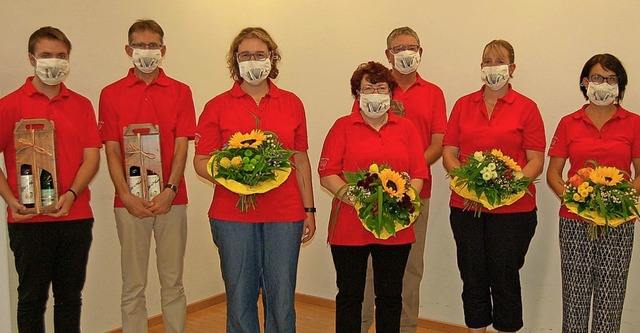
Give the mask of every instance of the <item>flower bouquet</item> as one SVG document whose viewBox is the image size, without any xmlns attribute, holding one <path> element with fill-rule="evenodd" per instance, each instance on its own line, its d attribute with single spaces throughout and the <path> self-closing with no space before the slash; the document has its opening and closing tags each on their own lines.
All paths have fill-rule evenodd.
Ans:
<svg viewBox="0 0 640 333">
<path fill-rule="evenodd" d="M 256 205 L 255 195 L 267 192 L 281 185 L 288 177 L 291 172 L 292 164 L 290 159 L 294 152 L 283 148 L 276 134 L 256 129 L 247 134 L 238 132 L 231 136 L 228 142 L 221 150 L 213 152 L 208 164 L 208 172 L 218 183 L 231 191 L 241 196 L 235 206 L 245 213 L 249 207 L 255 209 Z"/>
<path fill-rule="evenodd" d="M 347 190 L 344 195 L 353 203 L 359 218 L 365 229 L 372 233 L 376 238 L 384 240 L 396 235 L 397 232 L 410 226 L 420 213 L 422 203 L 416 191 L 409 184 L 410 178 L 407 173 L 400 174 L 387 165 L 379 165 L 372 163 L 368 170 L 360 170 L 356 172 L 344 172 L 347 183 L 345 186 Z"/>
<path fill-rule="evenodd" d="M 562 196 L 563 202 L 570 212 L 574 213 L 591 222 L 589 233 L 592 239 L 596 239 L 607 234 L 610 228 L 615 227 L 623 223 L 634 219 L 639 216 L 638 203 L 638 194 L 632 184 L 624 178 L 627 173 L 614 167 L 601 167 L 594 161 L 590 160 L 586 163 L 585 167 L 577 171 L 575 175 L 571 176 L 565 185 L 565 191 Z M 586 167 L 591 163 L 594 167 Z"/>
<path fill-rule="evenodd" d="M 467 159 L 467 163 L 450 171 L 449 175 L 453 178 L 450 183 L 450 188 L 465 199 L 465 209 L 473 209 L 479 217 L 482 207 L 492 210 L 499 207 L 512 204 L 529 192 L 527 188 L 532 181 L 523 175 L 521 167 L 510 157 L 503 154 L 498 148 L 490 151 L 477 151 Z"/>
</svg>

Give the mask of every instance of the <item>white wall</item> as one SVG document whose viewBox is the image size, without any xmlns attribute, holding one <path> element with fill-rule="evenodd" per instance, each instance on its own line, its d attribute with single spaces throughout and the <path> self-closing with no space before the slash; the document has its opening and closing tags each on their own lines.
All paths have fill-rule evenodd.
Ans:
<svg viewBox="0 0 640 333">
<path fill-rule="evenodd" d="M 72 72 L 67 84 L 97 104 L 100 89 L 124 75 L 130 63 L 123 51 L 128 27 L 137 18 L 154 18 L 163 26 L 168 50 L 164 67 L 170 75 L 192 86 L 198 113 L 210 98 L 228 89 L 231 85 L 224 59 L 231 39 L 244 26 L 263 26 L 274 36 L 284 54 L 278 86 L 296 92 L 305 103 L 308 118 L 311 162 L 316 165 L 325 134 L 335 119 L 349 112 L 351 104 L 348 80 L 356 65 L 367 60 L 384 61 L 385 36 L 395 27 L 406 25 L 413 27 L 420 35 L 424 51 L 420 74 L 444 89 L 449 111 L 458 97 L 480 88 L 479 65 L 483 46 L 492 39 L 503 38 L 511 41 L 516 50 L 515 88 L 539 103 L 550 139 L 560 117 L 579 108 L 584 101 L 578 89 L 578 76 L 585 61 L 595 53 L 608 52 L 617 55 L 625 65 L 631 79 L 623 105 L 640 113 L 640 87 L 635 83 L 640 77 L 640 49 L 635 38 L 640 30 L 640 2 L 629 0 L 604 3 L 595 0 L 485 1 L 337 1 L 285 0 L 257 1 L 145 1 L 49 1 L 27 1 L 3 1 L 0 5 L 0 28 L 3 47 L 0 56 L 0 90 L 6 93 L 16 89 L 32 71 L 27 61 L 26 47 L 28 36 L 40 26 L 51 25 L 61 28 L 73 42 Z M 120 284 L 119 249 L 111 206 L 112 190 L 104 160 L 101 170 L 91 187 L 96 221 L 87 284 L 84 292 L 83 329 L 89 332 L 98 332 L 119 326 L 119 294 Z M 557 202 L 542 179 L 539 183 L 539 225 L 522 273 L 525 320 L 524 332 L 560 332 L 561 296 L 557 231 Z M 455 261 L 455 249 L 448 223 L 448 191 L 442 167 L 436 165 L 422 297 L 421 317 L 462 324 L 461 285 Z M 211 240 L 206 215 L 212 190 L 187 167 L 187 174 L 191 205 L 185 282 L 188 301 L 192 302 L 223 292 L 217 256 Z M 318 231 L 314 241 L 303 249 L 300 262 L 298 292 L 332 299 L 336 292 L 334 271 L 328 247 L 325 242 L 330 198 L 320 187 L 315 176 Z M 640 257 L 636 254 L 632 263 L 622 332 L 630 333 L 640 326 L 640 288 L 637 283 L 640 272 Z M 148 304 L 151 315 L 159 312 L 158 282 L 152 265 L 149 278 Z M 15 312 L 15 292 L 12 292 L 11 317 Z M 11 278 L 11 290 L 15 290 L 15 278 Z M 5 273 L 0 267 L 0 280 Z"/>
</svg>

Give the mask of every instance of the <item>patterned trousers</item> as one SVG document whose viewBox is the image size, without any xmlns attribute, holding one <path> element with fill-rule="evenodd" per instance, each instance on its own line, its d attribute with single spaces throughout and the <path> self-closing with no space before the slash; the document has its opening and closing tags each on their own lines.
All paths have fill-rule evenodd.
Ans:
<svg viewBox="0 0 640 333">
<path fill-rule="evenodd" d="M 561 217 L 559 238 L 560 242 L 563 301 L 563 333 L 588 333 L 589 317 L 593 297 L 593 304 L 592 333 L 612 333 L 619 332 L 633 245 L 635 223 L 625 223 L 615 228 L 611 228 L 606 236 L 595 240 L 591 240 L 588 233 L 589 225 L 581 220 L 568 219 Z"/>
</svg>

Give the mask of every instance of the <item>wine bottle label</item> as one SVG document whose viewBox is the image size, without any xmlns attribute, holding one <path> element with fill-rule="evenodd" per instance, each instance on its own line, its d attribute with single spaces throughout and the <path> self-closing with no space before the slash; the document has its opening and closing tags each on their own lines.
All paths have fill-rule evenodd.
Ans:
<svg viewBox="0 0 640 333">
<path fill-rule="evenodd" d="M 147 177 L 148 189 L 149 200 L 151 200 L 157 195 L 160 193 L 160 179 L 158 175 L 148 175 Z"/>
<path fill-rule="evenodd" d="M 55 189 L 42 189 L 41 192 L 42 206 L 46 206 L 53 205 L 55 201 Z"/>
<path fill-rule="evenodd" d="M 130 192 L 134 195 L 142 198 L 142 180 L 141 176 L 130 176 L 129 179 L 129 184 Z"/>
<path fill-rule="evenodd" d="M 22 205 L 30 204 L 35 204 L 34 186 L 34 182 L 33 175 L 20 175 L 20 197 Z"/>
</svg>

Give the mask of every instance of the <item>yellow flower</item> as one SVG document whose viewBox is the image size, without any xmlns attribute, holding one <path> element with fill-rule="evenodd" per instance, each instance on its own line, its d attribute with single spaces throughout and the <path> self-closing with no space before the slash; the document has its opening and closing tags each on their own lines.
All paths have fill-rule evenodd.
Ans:
<svg viewBox="0 0 640 333">
<path fill-rule="evenodd" d="M 384 189 L 390 196 L 398 198 L 402 198 L 405 192 L 406 180 L 402 178 L 400 174 L 390 169 L 383 169 L 379 174 L 380 179 Z"/>
<path fill-rule="evenodd" d="M 407 194 L 412 201 L 416 199 L 416 194 L 414 190 L 410 190 L 406 192 L 408 193 Z"/>
<path fill-rule="evenodd" d="M 374 174 L 375 172 L 375 174 L 379 173 L 379 168 L 377 164 L 375 163 L 374 163 L 370 165 L 369 169 L 369 173 Z"/>
<path fill-rule="evenodd" d="M 240 132 L 236 132 L 229 140 L 229 149 L 240 148 L 258 148 L 267 138 L 263 131 L 255 129 L 248 134 L 244 134 Z"/>
<path fill-rule="evenodd" d="M 242 164 L 242 158 L 239 156 L 234 156 L 231 160 L 231 164 L 235 167 L 240 167 Z"/>
<path fill-rule="evenodd" d="M 502 150 L 496 149 L 492 149 L 491 153 L 492 155 L 497 157 L 499 158 L 503 156 L 504 156 L 502 152 L 500 151 Z"/>
<path fill-rule="evenodd" d="M 613 186 L 619 183 L 623 178 L 622 173 L 617 168 L 613 167 L 602 167 L 598 166 L 589 174 L 589 178 L 594 184 L 609 186 Z"/>
<path fill-rule="evenodd" d="M 517 172 L 519 172 L 522 170 L 520 166 L 511 158 L 508 156 L 502 155 L 504 156 L 498 156 L 498 158 L 502 161 L 511 169 Z"/>
<path fill-rule="evenodd" d="M 581 201 L 584 199 L 579 195 L 581 194 L 575 193 L 574 192 L 572 199 L 577 202 Z"/>
<path fill-rule="evenodd" d="M 231 165 L 231 161 L 226 157 L 222 157 L 219 162 L 220 166 L 224 168 L 229 168 Z"/>
</svg>

